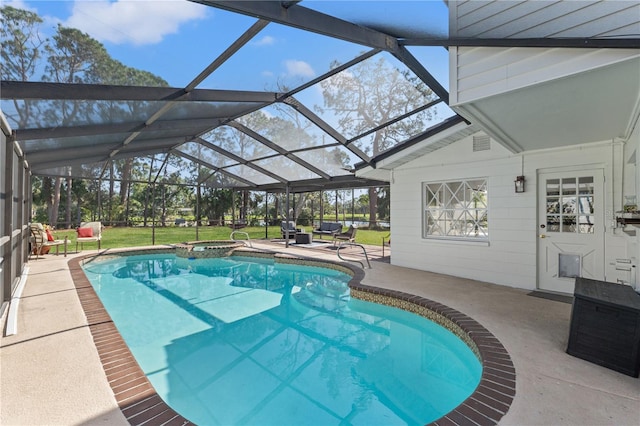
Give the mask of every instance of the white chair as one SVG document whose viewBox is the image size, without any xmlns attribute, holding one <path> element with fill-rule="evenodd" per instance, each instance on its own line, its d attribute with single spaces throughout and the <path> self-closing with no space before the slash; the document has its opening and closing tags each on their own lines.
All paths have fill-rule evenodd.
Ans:
<svg viewBox="0 0 640 426">
<path fill-rule="evenodd" d="M 45 247 L 56 247 L 56 255 L 59 255 L 59 248 L 62 244 L 64 247 L 64 256 L 67 257 L 67 245 L 68 239 L 60 240 L 50 240 L 46 230 L 42 224 L 37 222 L 30 224 L 30 228 L 32 248 L 31 253 L 36 255 L 36 260 L 43 254 Z"/>
<path fill-rule="evenodd" d="M 98 251 L 101 247 L 101 234 L 103 226 L 102 226 L 101 222 L 82 222 L 78 228 L 76 229 L 77 233 L 76 244 L 76 252 L 78 252 L 78 245 L 79 243 L 82 250 L 84 243 L 89 243 L 98 242 Z"/>
</svg>

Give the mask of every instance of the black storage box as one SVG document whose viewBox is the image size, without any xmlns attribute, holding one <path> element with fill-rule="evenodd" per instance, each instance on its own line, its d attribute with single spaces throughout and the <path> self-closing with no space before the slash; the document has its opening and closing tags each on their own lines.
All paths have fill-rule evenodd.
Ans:
<svg viewBox="0 0 640 426">
<path fill-rule="evenodd" d="M 597 364 L 634 377 L 638 377 L 640 372 L 640 296 L 631 286 L 581 278 L 576 278 L 571 318 L 570 332 L 567 353 Z"/>
</svg>

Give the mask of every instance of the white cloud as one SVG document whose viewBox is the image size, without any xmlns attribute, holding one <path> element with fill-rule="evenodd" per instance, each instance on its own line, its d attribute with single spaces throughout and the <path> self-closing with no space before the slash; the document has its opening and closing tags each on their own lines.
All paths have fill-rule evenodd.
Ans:
<svg viewBox="0 0 640 426">
<path fill-rule="evenodd" d="M 22 0 L 3 0 L 1 6 L 10 6 L 14 8 L 19 9 L 35 12 L 35 9 L 29 6 Z"/>
<path fill-rule="evenodd" d="M 260 39 L 254 42 L 253 44 L 256 46 L 260 46 L 273 45 L 275 42 L 276 41 L 274 37 L 270 36 L 265 36 Z"/>
<path fill-rule="evenodd" d="M 306 62 L 298 60 L 286 60 L 285 65 L 288 75 L 293 76 L 314 77 L 316 74 L 312 67 Z"/>
<path fill-rule="evenodd" d="M 208 7 L 188 1 L 168 0 L 163 1 L 153 0 L 118 0 L 114 2 L 106 0 L 85 1 L 81 0 L 76 0 L 73 7 L 71 16 L 63 25 L 77 28 L 102 42 L 109 42 L 117 44 L 130 43 L 136 45 L 154 44 L 160 42 L 166 35 L 177 33 L 181 24 L 193 20 L 206 18 Z"/>
</svg>

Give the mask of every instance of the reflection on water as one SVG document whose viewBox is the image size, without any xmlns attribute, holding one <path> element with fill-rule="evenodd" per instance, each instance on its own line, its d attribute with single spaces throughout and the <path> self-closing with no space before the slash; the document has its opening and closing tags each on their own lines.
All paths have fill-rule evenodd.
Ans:
<svg viewBox="0 0 640 426">
<path fill-rule="evenodd" d="M 481 367 L 474 355 L 461 341 L 441 327 L 407 312 L 349 298 L 347 283 L 350 277 L 334 270 L 277 264 L 270 260 L 237 257 L 199 260 L 177 259 L 169 254 L 126 257 L 88 264 L 85 271 L 137 360 L 162 398 L 185 417 L 200 425 L 224 425 L 425 424 L 447 413 L 473 392 L 480 379 Z"/>
</svg>

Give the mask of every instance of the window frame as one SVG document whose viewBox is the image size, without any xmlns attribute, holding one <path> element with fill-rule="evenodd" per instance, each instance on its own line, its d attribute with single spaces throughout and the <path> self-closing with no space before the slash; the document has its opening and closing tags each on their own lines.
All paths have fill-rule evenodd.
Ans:
<svg viewBox="0 0 640 426">
<path fill-rule="evenodd" d="M 485 177 L 476 177 L 472 178 L 464 178 L 422 182 L 422 238 L 430 240 L 488 243 L 490 238 L 489 229 L 489 214 L 488 187 L 489 179 Z M 428 223 L 430 217 L 441 217 L 447 213 L 456 217 L 450 219 L 444 218 L 444 231 L 441 227 L 442 234 L 431 234 L 431 227 Z M 429 206 L 429 192 L 433 194 L 432 188 L 436 185 L 440 186 L 437 193 L 445 187 L 447 191 L 443 196 L 445 203 L 437 206 Z M 456 226 L 466 222 L 465 228 L 468 229 L 469 220 L 473 228 L 465 234 L 457 233 L 453 235 L 448 235 L 447 226 L 452 224 Z M 472 200 L 466 198 L 469 190 L 482 192 L 482 206 L 475 205 L 471 207 Z M 461 202 L 456 196 L 461 186 L 464 191 L 464 198 Z M 476 225 L 482 222 L 486 223 L 484 227 Z M 470 232 L 479 232 L 477 235 L 470 235 Z M 472 218 L 463 221 L 462 217 Z M 480 215 L 480 219 L 476 218 L 476 213 Z M 456 200 L 456 204 L 450 202 Z M 469 182 L 474 183 L 472 187 Z M 438 212 L 434 216 L 433 212 Z"/>
</svg>

